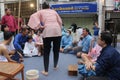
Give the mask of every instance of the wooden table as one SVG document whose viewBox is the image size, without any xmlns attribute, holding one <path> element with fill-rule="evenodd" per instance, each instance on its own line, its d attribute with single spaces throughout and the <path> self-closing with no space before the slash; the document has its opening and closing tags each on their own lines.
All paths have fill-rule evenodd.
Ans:
<svg viewBox="0 0 120 80">
<path fill-rule="evenodd" d="M 24 70 L 24 65 L 22 64 L 9 62 L 0 62 L 0 75 L 8 78 L 9 79 L 15 78 L 13 77 L 15 76 L 20 72 L 21 72 L 22 80 L 24 80 L 24 72 L 23 68 Z"/>
</svg>

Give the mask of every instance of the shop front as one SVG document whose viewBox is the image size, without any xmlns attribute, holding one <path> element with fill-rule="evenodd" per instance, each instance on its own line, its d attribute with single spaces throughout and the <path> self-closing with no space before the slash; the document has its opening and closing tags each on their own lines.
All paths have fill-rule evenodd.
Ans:
<svg viewBox="0 0 120 80">
<path fill-rule="evenodd" d="M 60 16 L 62 17 L 63 23 L 64 23 L 66 28 L 71 27 L 69 26 L 73 23 L 76 23 L 78 26 L 83 27 L 87 27 L 91 29 L 93 26 L 93 24 L 94 20 L 98 20 L 96 19 L 97 17 L 97 3 L 95 2 L 83 2 L 81 3 L 70 3 L 64 4 L 66 3 L 62 4 L 51 4 L 51 8 L 57 11 Z"/>
</svg>

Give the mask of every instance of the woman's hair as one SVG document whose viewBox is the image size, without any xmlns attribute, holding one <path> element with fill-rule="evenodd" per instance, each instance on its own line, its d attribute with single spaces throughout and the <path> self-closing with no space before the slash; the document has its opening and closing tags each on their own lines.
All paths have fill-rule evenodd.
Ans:
<svg viewBox="0 0 120 80">
<path fill-rule="evenodd" d="M 44 9 L 48 9 L 50 7 L 48 2 L 43 2 L 42 7 Z"/>
<path fill-rule="evenodd" d="M 111 45 L 112 41 L 112 34 L 110 32 L 104 31 L 101 33 L 101 39 L 103 42 L 104 40 L 107 45 Z"/>
<path fill-rule="evenodd" d="M 4 31 L 4 28 L 9 27 L 5 24 L 1 25 L 1 31 L 5 32 Z"/>
<path fill-rule="evenodd" d="M 70 25 L 73 27 L 72 30 L 75 34 L 77 27 L 78 26 L 74 23 Z"/>
<path fill-rule="evenodd" d="M 32 35 L 29 35 L 27 38 L 27 42 L 31 39 L 33 39 Z"/>
<path fill-rule="evenodd" d="M 5 31 L 4 34 L 4 40 L 8 40 L 13 36 L 12 32 L 8 31 Z"/>
</svg>

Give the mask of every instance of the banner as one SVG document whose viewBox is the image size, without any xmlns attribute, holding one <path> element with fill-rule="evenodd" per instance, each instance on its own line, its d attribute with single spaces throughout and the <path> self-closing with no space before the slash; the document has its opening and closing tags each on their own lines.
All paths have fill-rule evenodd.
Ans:
<svg viewBox="0 0 120 80">
<path fill-rule="evenodd" d="M 96 13 L 97 11 L 97 3 L 95 2 L 91 2 L 87 3 L 81 3 L 67 4 L 57 4 L 51 5 L 51 8 L 55 10 L 60 14 L 71 14 L 84 13 Z"/>
<path fill-rule="evenodd" d="M 120 12 L 120 0 L 115 0 L 115 2 L 114 7 L 115 5 L 114 11 L 119 12 Z"/>
</svg>

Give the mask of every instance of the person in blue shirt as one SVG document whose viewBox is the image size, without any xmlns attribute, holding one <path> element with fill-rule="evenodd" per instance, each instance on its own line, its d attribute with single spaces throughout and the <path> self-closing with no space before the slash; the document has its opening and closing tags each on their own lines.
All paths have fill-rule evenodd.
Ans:
<svg viewBox="0 0 120 80">
<path fill-rule="evenodd" d="M 88 28 L 83 28 L 82 36 L 83 36 L 82 42 L 79 44 L 80 45 L 71 49 L 73 50 L 68 53 L 71 54 L 76 54 L 77 52 L 77 56 L 80 57 L 81 53 L 88 53 L 89 51 L 92 39 L 91 35 L 88 33 L 90 33 Z"/>
<path fill-rule="evenodd" d="M 100 27 L 99 29 L 98 24 L 98 22 L 94 22 L 94 24 L 92 25 L 94 25 L 93 29 L 94 33 L 93 32 L 94 38 L 94 40 L 97 41 L 99 34 Z"/>
<path fill-rule="evenodd" d="M 82 52 L 88 53 L 90 48 L 91 40 L 92 42 L 92 38 L 89 34 L 85 33 L 87 32 L 86 30 L 88 29 L 83 29 L 83 33 L 84 37 L 81 44 L 82 44 L 81 48 L 82 46 Z M 89 33 L 90 32 L 88 32 L 88 33 Z"/>
<path fill-rule="evenodd" d="M 102 32 L 99 38 L 98 39 L 98 43 L 102 48 L 100 56 L 98 57 L 96 63 L 95 63 L 96 65 L 95 66 L 91 64 L 87 64 L 86 66 L 88 71 L 89 70 L 91 69 L 95 71 L 96 75 L 96 76 L 89 77 L 85 80 L 120 80 L 120 54 L 116 49 L 111 46 L 112 41 L 112 37 L 111 33 L 107 32 Z"/>
<path fill-rule="evenodd" d="M 72 46 L 72 40 L 71 31 L 69 30 L 67 30 L 66 35 L 63 36 L 61 40 L 60 51 L 61 52 L 66 53 L 68 48 Z"/>
<path fill-rule="evenodd" d="M 22 32 L 16 35 L 14 39 L 14 43 L 13 43 L 15 48 L 18 52 L 22 53 L 23 56 L 23 50 L 25 43 L 27 40 L 28 29 L 25 27 L 23 28 L 22 28 L 21 32 L 22 30 Z"/>
</svg>

